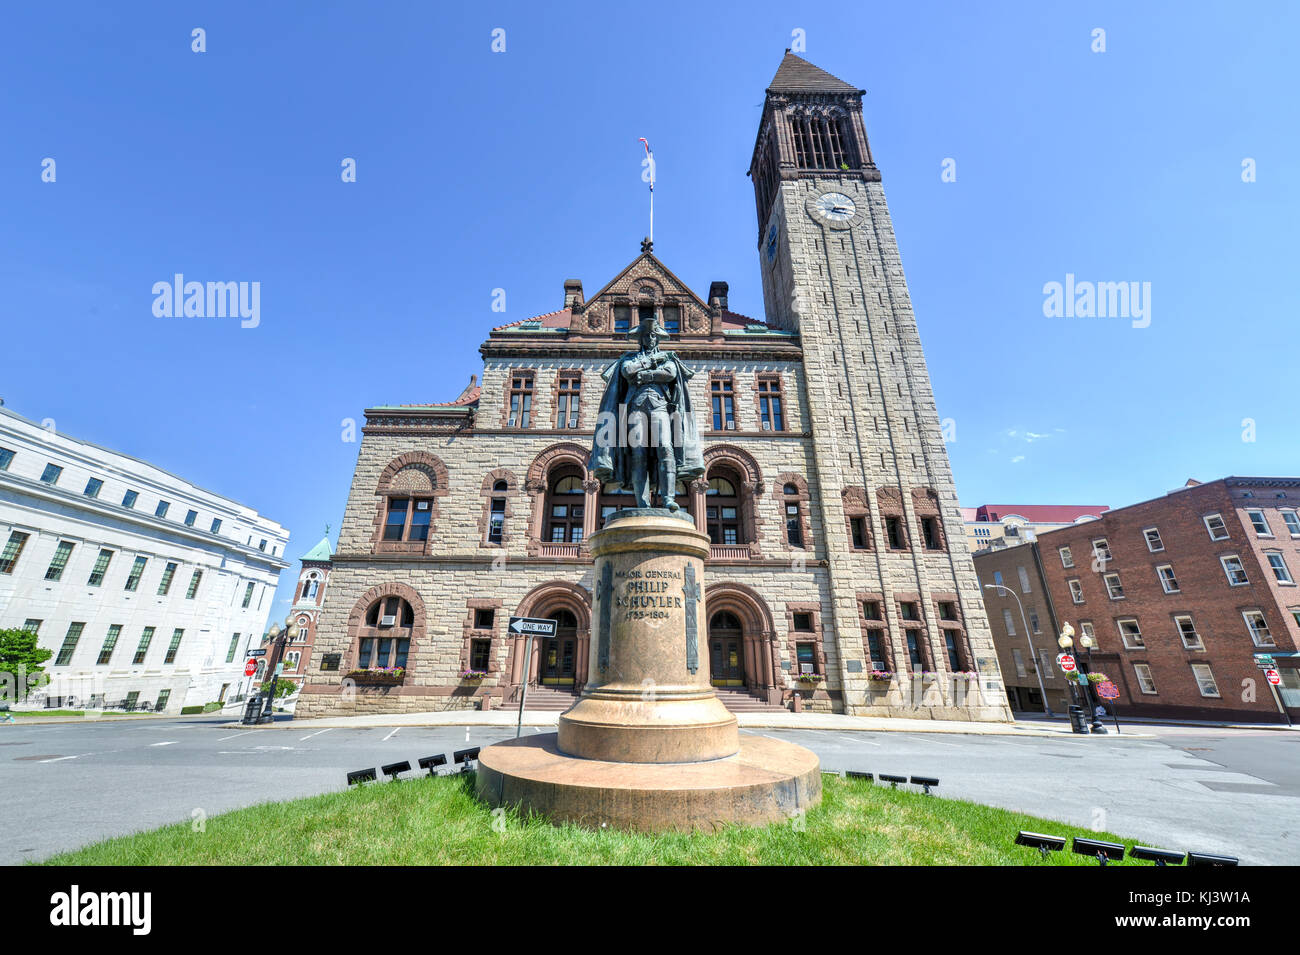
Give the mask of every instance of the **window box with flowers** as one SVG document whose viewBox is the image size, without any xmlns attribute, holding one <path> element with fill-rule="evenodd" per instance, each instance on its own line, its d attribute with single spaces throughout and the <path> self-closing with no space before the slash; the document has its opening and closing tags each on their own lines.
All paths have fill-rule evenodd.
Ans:
<svg viewBox="0 0 1300 955">
<path fill-rule="evenodd" d="M 880 670 L 871 670 L 868 674 L 868 681 L 880 684 L 887 684 L 893 681 L 894 675 L 892 672 Z"/>
<path fill-rule="evenodd" d="M 820 685 L 823 681 L 823 675 L 815 673 L 798 673 L 795 678 L 802 689 L 814 689 Z"/>
<path fill-rule="evenodd" d="M 355 669 L 347 673 L 347 678 L 359 685 L 386 686 L 400 685 L 404 682 L 405 668 L 399 667 L 391 668 L 377 668 Z"/>
<path fill-rule="evenodd" d="M 461 682 L 474 685 L 481 684 L 487 675 L 486 671 L 471 669 L 466 669 L 461 672 L 459 676 Z"/>
</svg>

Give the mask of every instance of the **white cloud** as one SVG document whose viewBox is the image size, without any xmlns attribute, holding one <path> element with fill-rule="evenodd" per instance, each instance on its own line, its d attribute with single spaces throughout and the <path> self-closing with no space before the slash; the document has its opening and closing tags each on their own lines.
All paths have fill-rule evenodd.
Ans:
<svg viewBox="0 0 1300 955">
<path fill-rule="evenodd" d="M 1016 464 L 1014 463 L 1019 463 L 1026 459 L 1024 455 L 1017 455 L 1011 459 L 1011 463 Z"/>
</svg>

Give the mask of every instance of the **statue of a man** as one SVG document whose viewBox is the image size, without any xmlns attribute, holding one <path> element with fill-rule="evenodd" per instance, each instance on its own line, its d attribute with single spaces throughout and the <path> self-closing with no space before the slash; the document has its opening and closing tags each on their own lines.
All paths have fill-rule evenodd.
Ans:
<svg viewBox="0 0 1300 955">
<path fill-rule="evenodd" d="M 639 339 L 639 351 L 626 353 L 601 373 L 607 384 L 602 400 L 590 461 L 592 472 L 601 483 L 611 482 L 633 492 L 638 508 L 654 507 L 654 487 L 656 483 L 661 506 L 671 511 L 680 510 L 675 498 L 677 482 L 689 482 L 704 472 L 700 443 L 686 383 L 695 372 L 686 367 L 674 352 L 659 349 L 659 341 L 668 334 L 654 317 L 647 317 L 629 337 Z"/>
</svg>

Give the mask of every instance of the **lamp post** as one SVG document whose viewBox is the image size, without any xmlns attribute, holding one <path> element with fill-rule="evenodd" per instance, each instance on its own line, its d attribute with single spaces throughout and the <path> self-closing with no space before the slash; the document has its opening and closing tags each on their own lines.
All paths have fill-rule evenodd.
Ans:
<svg viewBox="0 0 1300 955">
<path fill-rule="evenodd" d="M 1050 718 L 1055 715 L 1052 711 L 1046 694 L 1041 672 L 1041 663 L 1033 646 L 1031 632 L 1025 616 L 1023 605 L 1016 593 L 1003 585 L 997 584 L 986 584 L 984 589 L 994 589 L 1000 591 L 1004 591 L 1015 599 L 1019 608 L 1027 642 L 1031 651 L 1031 657 L 1034 661 L 1036 677 L 1039 685 L 1044 707 L 1045 715 Z"/>
<path fill-rule="evenodd" d="M 273 701 L 278 685 L 278 674 L 277 670 L 287 642 L 296 638 L 301 631 L 296 622 L 286 618 L 286 627 L 282 631 L 278 623 L 273 623 L 268 633 L 274 648 L 266 673 L 269 684 L 260 721 L 268 722 L 273 721 Z"/>
<path fill-rule="evenodd" d="M 1085 687 L 1085 695 L 1089 700 L 1090 728 L 1092 733 L 1108 733 L 1107 729 L 1096 714 L 1098 704 L 1093 682 L 1088 678 Z M 1079 644 L 1086 656 L 1086 666 L 1080 664 L 1086 679 L 1091 672 L 1091 655 L 1096 641 L 1085 633 L 1079 636 Z"/>
</svg>

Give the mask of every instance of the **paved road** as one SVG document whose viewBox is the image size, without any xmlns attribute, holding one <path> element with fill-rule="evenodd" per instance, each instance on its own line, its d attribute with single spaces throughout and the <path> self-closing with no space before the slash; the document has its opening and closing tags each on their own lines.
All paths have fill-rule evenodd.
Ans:
<svg viewBox="0 0 1300 955">
<path fill-rule="evenodd" d="M 1245 863 L 1290 864 L 1300 859 L 1300 732 L 1144 727 L 1156 740 L 1093 740 L 1085 737 L 1029 738 L 940 734 L 769 730 L 766 735 L 795 741 L 819 753 L 827 770 L 851 769 L 939 776 L 941 793 L 1115 831 L 1159 845 L 1237 855 Z M 306 729 L 282 722 L 276 728 L 236 729 L 224 719 L 190 718 L 0 725 L 0 789 L 6 800 L 0 827 L 0 864 L 21 863 L 108 837 L 190 819 L 196 809 L 209 815 L 269 800 L 281 800 L 345 788 L 345 771 L 491 743 L 514 734 L 499 727 Z"/>
</svg>

